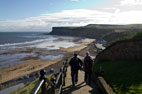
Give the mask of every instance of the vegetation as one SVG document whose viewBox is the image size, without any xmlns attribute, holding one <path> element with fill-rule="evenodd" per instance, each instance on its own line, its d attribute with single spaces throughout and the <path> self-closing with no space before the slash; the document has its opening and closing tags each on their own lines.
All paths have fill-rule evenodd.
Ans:
<svg viewBox="0 0 142 94">
<path fill-rule="evenodd" d="M 116 41 L 120 41 L 132 39 L 132 36 L 125 36 L 127 37 L 122 37 L 116 40 Z"/>
<path fill-rule="evenodd" d="M 39 79 L 36 79 L 35 81 L 28 83 L 23 87 L 21 87 L 16 90 L 11 92 L 10 94 L 32 94 L 32 92 L 34 88 L 39 81 Z M 50 79 L 54 76 L 52 75 L 47 76 L 48 79 Z"/>
<path fill-rule="evenodd" d="M 103 75 L 105 79 L 113 88 L 117 94 L 142 94 L 142 74 L 141 76 L 142 70 L 142 62 L 140 61 L 106 61 L 102 62 L 95 62 L 94 67 L 94 72 L 99 72 L 100 65 L 101 66 L 103 71 Z"/>
<path fill-rule="evenodd" d="M 142 31 L 139 31 L 139 32 L 135 34 L 132 38 L 135 39 L 142 39 Z"/>
<path fill-rule="evenodd" d="M 135 34 L 131 36 L 129 36 L 123 37 L 118 39 L 117 41 L 127 40 L 132 39 L 142 39 L 142 31 L 140 31 Z"/>
<path fill-rule="evenodd" d="M 28 83 L 23 87 L 21 87 L 16 90 L 11 92 L 10 94 L 32 94 L 32 91 L 37 83 L 38 83 L 38 80 L 34 80 L 36 81 Z"/>
</svg>

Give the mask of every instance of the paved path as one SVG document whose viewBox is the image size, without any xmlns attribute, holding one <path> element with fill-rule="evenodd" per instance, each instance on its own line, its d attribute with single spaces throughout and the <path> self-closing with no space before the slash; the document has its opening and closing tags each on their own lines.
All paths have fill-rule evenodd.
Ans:
<svg viewBox="0 0 142 94">
<path fill-rule="evenodd" d="M 63 88 L 63 94 L 99 94 L 97 89 L 95 89 L 95 84 L 94 84 L 91 86 L 90 86 L 85 83 L 84 82 L 84 72 L 83 71 L 79 71 L 78 78 L 78 84 L 77 82 L 76 86 L 72 87 L 71 74 L 70 67 L 68 67 L 66 80 L 66 84 Z"/>
</svg>

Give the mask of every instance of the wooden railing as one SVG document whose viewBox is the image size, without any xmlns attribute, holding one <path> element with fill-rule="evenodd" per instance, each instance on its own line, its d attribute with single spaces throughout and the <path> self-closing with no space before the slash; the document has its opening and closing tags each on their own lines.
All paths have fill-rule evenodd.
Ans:
<svg viewBox="0 0 142 94">
<path fill-rule="evenodd" d="M 32 93 L 34 94 L 38 94 L 38 92 L 41 86 L 43 85 L 44 81 L 43 79 L 42 81 L 39 82 L 41 83 L 38 83 L 34 92 Z"/>
<path fill-rule="evenodd" d="M 65 80 L 68 64 L 67 63 L 67 59 L 66 61 L 64 61 L 59 73 L 58 74 L 57 78 L 55 82 L 55 83 L 47 79 L 48 80 L 43 79 L 39 81 L 39 82 L 35 87 L 32 94 L 40 94 L 38 93 L 41 88 L 41 90 L 42 94 L 57 94 L 61 94 L 62 90 L 62 86 L 66 85 L 65 84 Z M 52 93 L 50 92 L 51 93 L 47 92 L 45 84 L 47 82 L 50 86 L 51 84 L 51 86 L 53 90 L 53 92 Z"/>
<path fill-rule="evenodd" d="M 61 94 L 62 90 L 62 86 L 66 85 L 65 84 L 65 79 L 68 65 L 67 63 L 67 59 L 63 64 L 63 65 L 58 76 L 55 84 L 56 84 L 55 90 L 55 94 Z"/>
</svg>

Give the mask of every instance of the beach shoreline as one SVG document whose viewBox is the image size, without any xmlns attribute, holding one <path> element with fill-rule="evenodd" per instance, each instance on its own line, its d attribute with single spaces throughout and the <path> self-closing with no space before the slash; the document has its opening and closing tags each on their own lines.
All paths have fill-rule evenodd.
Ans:
<svg viewBox="0 0 142 94">
<path fill-rule="evenodd" d="M 0 83 L 3 83 L 13 79 L 15 79 L 23 76 L 26 75 L 30 74 L 34 72 L 38 72 L 39 70 L 47 68 L 45 69 L 50 70 L 52 68 L 60 68 L 63 62 L 66 58 L 70 58 L 73 54 L 75 52 L 77 52 L 83 56 L 83 49 L 85 52 L 85 48 L 86 49 L 91 46 L 89 45 L 95 41 L 94 39 L 85 39 L 83 40 L 81 45 L 67 48 L 59 48 L 61 49 L 56 51 L 62 52 L 66 52 L 65 56 L 64 57 L 53 60 L 42 60 L 35 58 L 28 58 L 28 60 L 25 60 L 23 63 L 17 64 L 13 66 L 8 67 L 0 69 L 1 77 L 3 79 L 0 79 Z"/>
</svg>

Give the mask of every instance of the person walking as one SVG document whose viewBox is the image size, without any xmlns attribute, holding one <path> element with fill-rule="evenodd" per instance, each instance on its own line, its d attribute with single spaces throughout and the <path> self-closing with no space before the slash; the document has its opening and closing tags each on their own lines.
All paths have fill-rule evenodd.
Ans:
<svg viewBox="0 0 142 94">
<path fill-rule="evenodd" d="M 86 52 L 86 55 L 84 59 L 84 67 L 85 75 L 84 80 L 87 84 L 88 81 L 90 85 L 91 83 L 91 78 L 93 66 L 93 60 L 89 54 L 89 52 Z"/>
<path fill-rule="evenodd" d="M 72 57 L 69 63 L 69 64 L 71 67 L 71 71 L 72 83 L 74 87 L 75 85 L 78 81 L 78 70 L 81 69 L 82 65 L 83 65 L 82 61 L 78 58 L 76 53 L 75 52 L 73 59 Z"/>
</svg>

